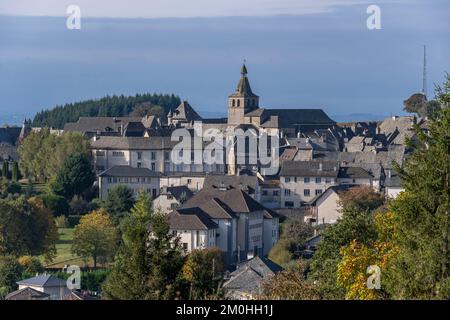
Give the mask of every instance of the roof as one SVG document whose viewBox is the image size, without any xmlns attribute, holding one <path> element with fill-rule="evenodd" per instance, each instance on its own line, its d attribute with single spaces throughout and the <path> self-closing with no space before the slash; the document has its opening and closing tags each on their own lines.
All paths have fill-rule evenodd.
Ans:
<svg viewBox="0 0 450 320">
<path fill-rule="evenodd" d="M 169 218 L 170 228 L 173 230 L 202 230 L 217 229 L 218 225 L 214 222 L 211 219 L 205 212 L 198 208 L 190 208 L 186 209 L 180 209 L 173 211 L 169 214 Z"/>
<path fill-rule="evenodd" d="M 183 101 L 173 112 L 171 112 L 172 119 L 185 121 L 189 122 L 196 121 L 201 121 L 202 117 L 193 109 L 187 101 Z"/>
<path fill-rule="evenodd" d="M 0 143 L 0 161 L 9 161 L 14 160 L 12 161 L 17 161 L 19 160 L 19 156 L 18 151 L 16 146 L 2 143 Z"/>
<path fill-rule="evenodd" d="M 319 200 L 326 197 L 327 196 L 332 192 L 336 193 L 339 196 L 344 193 L 348 191 L 350 189 L 357 186 L 351 185 L 339 185 L 335 186 L 331 186 L 325 190 L 326 191 L 322 193 L 312 199 L 312 200 L 306 203 L 309 205 L 316 205 L 318 200 Z"/>
<path fill-rule="evenodd" d="M 4 144 L 15 145 L 20 135 L 21 131 L 21 127 L 0 127 L 0 144 Z"/>
<path fill-rule="evenodd" d="M 150 149 L 160 150 L 166 148 L 171 148 L 180 142 L 176 141 L 171 141 L 171 136 L 165 137 L 158 136 L 146 137 L 133 137 L 111 136 L 102 136 L 97 138 L 97 140 L 91 142 L 91 149 L 100 149 L 123 150 L 152 150 Z"/>
<path fill-rule="evenodd" d="M 171 195 L 176 199 L 179 201 L 183 199 L 184 197 L 184 201 L 185 201 L 192 197 L 193 193 L 188 187 L 184 186 L 173 186 L 169 187 L 164 187 L 161 193 L 162 194 L 167 193 Z"/>
<path fill-rule="evenodd" d="M 232 187 L 236 189 L 241 189 L 245 191 L 250 194 L 253 194 L 257 188 L 259 183 L 259 180 L 257 176 L 242 175 L 238 176 L 228 175 L 207 175 L 204 182 L 203 188 L 213 188 L 228 187 Z"/>
<path fill-rule="evenodd" d="M 384 183 L 385 187 L 398 188 L 402 187 L 402 181 L 400 177 L 392 172 L 390 177 L 388 176 L 386 176 Z"/>
<path fill-rule="evenodd" d="M 50 296 L 49 294 L 39 291 L 29 287 L 26 287 L 19 290 L 17 290 L 6 295 L 5 300 L 49 300 Z"/>
<path fill-rule="evenodd" d="M 281 169 L 280 176 L 292 176 L 309 177 L 313 176 L 334 177 L 336 178 L 338 176 L 339 162 L 331 161 L 332 162 L 322 161 L 284 161 L 281 165 Z"/>
<path fill-rule="evenodd" d="M 338 175 L 338 178 L 353 178 L 351 179 L 358 178 L 365 178 L 369 179 L 373 178 L 371 174 L 362 168 L 360 167 L 340 167 Z"/>
<path fill-rule="evenodd" d="M 66 280 L 61 279 L 56 277 L 52 275 L 42 274 L 44 275 L 38 275 L 38 276 L 23 280 L 17 282 L 18 285 L 37 287 L 65 287 L 66 285 Z"/>
<path fill-rule="evenodd" d="M 316 125 L 331 126 L 336 123 L 321 109 L 257 109 L 246 114 L 245 116 L 257 116 L 262 118 L 261 127 L 274 127 L 285 128 L 294 127 L 299 129 L 303 126 L 311 125 L 318 126 Z M 271 118 L 272 117 L 278 117 L 276 118 Z"/>
<path fill-rule="evenodd" d="M 160 176 L 160 172 L 151 171 L 150 169 L 146 168 L 137 168 L 129 166 L 123 165 L 119 166 L 115 166 L 102 172 L 99 176 L 102 177 L 156 177 Z"/>
<path fill-rule="evenodd" d="M 283 271 L 282 267 L 267 258 L 256 256 L 256 257 L 239 264 L 237 269 L 230 274 L 230 279 L 223 284 L 223 288 L 226 290 L 236 290 L 251 293 L 258 293 L 260 286 L 264 280 L 278 272 Z"/>
<path fill-rule="evenodd" d="M 64 127 L 64 131 L 92 132 L 98 132 L 96 131 L 104 132 L 113 131 L 117 132 L 121 127 L 125 127 L 130 122 L 141 122 L 142 117 L 80 117 L 77 122 L 70 123 L 66 123 Z"/>
<path fill-rule="evenodd" d="M 229 96 L 232 97 L 259 97 L 253 93 L 248 79 L 247 74 L 248 73 L 245 64 L 241 67 L 241 77 L 234 93 Z"/>
</svg>

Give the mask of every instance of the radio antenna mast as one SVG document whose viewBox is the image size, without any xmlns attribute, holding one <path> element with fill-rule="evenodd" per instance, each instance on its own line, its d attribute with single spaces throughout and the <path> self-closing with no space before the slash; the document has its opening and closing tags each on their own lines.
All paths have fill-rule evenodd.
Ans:
<svg viewBox="0 0 450 320">
<path fill-rule="evenodd" d="M 426 47 L 424 44 L 423 49 L 423 77 L 422 92 L 426 97 L 427 95 L 427 73 L 426 56 Z"/>
</svg>

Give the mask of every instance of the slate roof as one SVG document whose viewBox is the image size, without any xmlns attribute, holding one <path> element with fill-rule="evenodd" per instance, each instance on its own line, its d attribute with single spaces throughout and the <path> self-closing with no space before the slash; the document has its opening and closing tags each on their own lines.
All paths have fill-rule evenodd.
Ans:
<svg viewBox="0 0 450 320">
<path fill-rule="evenodd" d="M 184 201 L 185 201 L 192 197 L 193 193 L 188 187 L 184 186 L 172 186 L 170 187 L 164 187 L 161 193 L 162 194 L 166 193 L 172 195 L 175 199 L 179 201 L 184 197 Z"/>
<path fill-rule="evenodd" d="M 251 294 L 255 294 L 259 293 L 260 287 L 263 281 L 274 275 L 274 274 L 283 270 L 282 267 L 267 258 L 257 256 L 249 260 L 239 264 L 237 269 L 230 274 L 230 279 L 223 284 L 223 288 L 227 291 L 234 290 Z"/>
<path fill-rule="evenodd" d="M 288 128 L 292 127 L 297 128 L 303 128 L 303 126 L 311 125 L 318 126 L 322 125 L 325 126 L 331 126 L 335 125 L 335 122 L 329 118 L 327 114 L 321 109 L 264 109 L 260 108 L 245 114 L 245 116 L 258 116 L 265 120 L 261 125 L 261 127 L 273 127 Z"/>
<path fill-rule="evenodd" d="M 165 137 L 156 136 L 148 137 L 125 137 L 101 136 L 95 141 L 91 142 L 91 149 L 100 149 L 123 150 L 160 150 L 166 148 L 172 148 L 180 142 L 176 141 L 171 141 L 171 136 Z"/>
<path fill-rule="evenodd" d="M 360 167 L 340 167 L 338 175 L 338 178 L 353 178 L 351 179 L 364 178 L 369 179 L 373 178 L 371 174 L 362 168 Z"/>
<path fill-rule="evenodd" d="M 257 95 L 252 92 L 250 84 L 247 75 L 247 69 L 245 65 L 245 63 L 241 68 L 241 77 L 234 93 L 229 96 L 232 97 L 258 97 Z"/>
<path fill-rule="evenodd" d="M 350 189 L 355 187 L 357 186 L 351 185 L 337 185 L 335 186 L 331 186 L 325 190 L 326 191 L 322 193 L 312 199 L 312 200 L 306 203 L 309 205 L 316 205 L 318 200 L 323 198 L 327 196 L 330 192 L 334 192 L 338 194 L 339 196 L 344 193 L 348 191 Z"/>
<path fill-rule="evenodd" d="M 405 138 L 410 138 L 414 136 L 413 125 L 414 120 L 414 116 L 401 116 L 403 117 L 393 116 L 395 117 L 390 117 L 383 120 L 379 126 L 380 133 L 382 133 L 386 135 L 387 140 L 389 144 L 397 144 L 401 145 L 405 143 Z"/>
<path fill-rule="evenodd" d="M 402 182 L 401 178 L 397 175 L 393 173 L 392 173 L 391 177 L 386 176 L 384 183 L 385 187 L 394 187 L 398 188 L 402 187 Z"/>
<path fill-rule="evenodd" d="M 209 188 L 232 187 L 236 189 L 241 189 L 245 191 L 250 194 L 254 194 L 257 187 L 259 183 L 259 180 L 257 176 L 242 175 L 240 176 L 222 175 L 207 175 L 204 182 L 203 188 Z"/>
<path fill-rule="evenodd" d="M 123 166 L 115 166 L 102 172 L 99 176 L 102 177 L 158 177 L 161 175 L 160 172 L 151 171 L 150 169 L 146 168 L 137 168 L 125 165 L 121 165 Z"/>
<path fill-rule="evenodd" d="M 37 287 L 61 287 L 61 286 L 65 287 L 66 285 L 66 280 L 61 279 L 56 277 L 52 275 L 42 274 L 44 275 L 38 275 L 38 276 L 23 280 L 17 282 L 18 285 Z"/>
<path fill-rule="evenodd" d="M 331 161 L 333 162 L 323 161 L 283 161 L 281 167 L 280 176 L 290 176 L 309 177 L 313 176 L 322 177 L 333 177 L 337 178 L 339 170 L 339 162 Z M 322 166 L 320 169 L 320 164 Z"/>
<path fill-rule="evenodd" d="M 5 300 L 50 300 L 50 295 L 39 291 L 29 287 L 26 287 L 19 290 L 17 290 L 6 295 Z"/>
<path fill-rule="evenodd" d="M 141 122 L 142 117 L 80 117 L 77 122 L 70 123 L 66 123 L 64 127 L 64 131 L 74 131 L 86 133 L 87 132 L 92 132 L 94 133 L 98 131 L 102 132 L 106 132 L 111 131 L 117 132 L 121 126 L 125 127 L 129 122 Z"/>
<path fill-rule="evenodd" d="M 180 209 L 173 211 L 169 214 L 169 218 L 170 228 L 174 230 L 202 230 L 217 229 L 218 225 L 210 219 L 210 218 L 205 212 L 198 208 L 190 208 L 186 209 Z"/>
<path fill-rule="evenodd" d="M 21 127 L 0 127 L 0 144 L 4 144 L 15 145 L 20 135 L 21 129 Z"/>
<path fill-rule="evenodd" d="M 17 161 L 19 160 L 19 156 L 18 152 L 17 147 L 13 145 L 0 143 L 0 161 Z"/>
<path fill-rule="evenodd" d="M 173 112 L 172 110 L 172 119 L 180 120 L 189 122 L 196 121 L 201 121 L 202 117 L 193 109 L 187 101 L 183 101 Z"/>
</svg>

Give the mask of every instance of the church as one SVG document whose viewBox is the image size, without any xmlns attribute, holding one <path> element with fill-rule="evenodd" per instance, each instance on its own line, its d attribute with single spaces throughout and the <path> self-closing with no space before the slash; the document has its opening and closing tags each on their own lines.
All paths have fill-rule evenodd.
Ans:
<svg viewBox="0 0 450 320">
<path fill-rule="evenodd" d="M 213 127 L 222 129 L 240 127 L 238 126 L 253 127 L 258 130 L 262 130 L 269 134 L 277 134 L 281 137 L 291 138 L 296 137 L 303 133 L 313 132 L 320 129 L 327 129 L 333 127 L 336 123 L 321 109 L 272 109 L 260 107 L 260 101 L 259 96 L 252 91 L 248 75 L 247 67 L 244 63 L 241 68 L 241 75 L 235 91 L 228 98 L 228 117 L 223 119 L 204 119 L 191 107 L 187 101 L 183 101 L 179 107 L 168 114 L 168 124 L 177 127 L 181 126 L 188 127 L 195 121 L 202 121 L 206 127 Z"/>
</svg>

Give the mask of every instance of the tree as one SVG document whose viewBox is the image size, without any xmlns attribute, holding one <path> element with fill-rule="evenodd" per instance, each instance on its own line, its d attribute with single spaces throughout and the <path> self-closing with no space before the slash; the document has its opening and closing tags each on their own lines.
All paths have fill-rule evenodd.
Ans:
<svg viewBox="0 0 450 320">
<path fill-rule="evenodd" d="M 384 198 L 382 194 L 376 191 L 370 186 L 356 186 L 351 188 L 345 192 L 340 196 L 340 202 L 341 206 L 347 208 L 347 209 L 352 208 L 352 210 L 362 212 L 372 212 L 377 209 L 384 204 Z"/>
<path fill-rule="evenodd" d="M 221 275 L 226 269 L 225 255 L 219 248 L 207 248 L 205 249 L 200 249 L 192 250 L 187 257 L 182 269 L 182 277 L 190 283 L 190 297 L 194 299 L 199 299 L 207 297 L 211 294 L 218 288 L 219 280 L 222 278 Z"/>
<path fill-rule="evenodd" d="M 291 242 L 289 250 L 293 253 L 304 245 L 306 240 L 314 235 L 314 229 L 311 225 L 306 223 L 300 219 L 296 218 L 291 218 L 293 219 L 288 219 L 282 227 L 281 237 L 280 238 Z"/>
<path fill-rule="evenodd" d="M 183 261 L 179 240 L 169 231 L 169 226 L 166 215 L 159 213 L 153 213 L 151 199 L 142 189 L 138 194 L 137 199 L 129 215 L 124 218 L 123 225 L 123 240 L 115 259 L 115 263 L 103 288 L 103 296 L 107 299 L 126 299 L 133 300 L 156 299 L 169 299 L 175 296 L 176 279 L 181 269 Z"/>
<path fill-rule="evenodd" d="M 285 269 L 289 265 L 293 258 L 293 253 L 292 255 L 291 249 L 293 246 L 293 242 L 289 240 L 285 239 L 281 239 L 273 246 L 268 255 L 268 258 L 281 266 L 285 267 Z"/>
<path fill-rule="evenodd" d="M 16 282 L 19 281 L 23 270 L 21 266 L 17 260 L 14 256 L 0 256 L 0 299 L 10 292 L 16 290 L 17 287 Z"/>
<path fill-rule="evenodd" d="M 96 268 L 99 259 L 106 261 L 114 255 L 116 241 L 117 239 L 117 231 L 111 220 L 105 210 L 99 209 L 88 214 L 82 217 L 79 224 L 75 227 L 72 248 L 72 252 L 84 258 L 92 257 L 94 264 L 94 268 Z"/>
<path fill-rule="evenodd" d="M 151 116 L 162 117 L 166 114 L 164 110 L 161 106 L 155 105 L 150 102 L 144 102 L 135 106 L 133 110 L 129 115 L 129 116 L 136 117 L 143 117 L 148 115 Z"/>
<path fill-rule="evenodd" d="M 75 153 L 67 159 L 58 173 L 56 179 L 52 185 L 53 192 L 66 197 L 67 199 L 71 199 L 75 195 L 81 195 L 86 189 L 90 188 L 95 180 L 95 173 L 92 171 L 90 162 L 87 156 L 81 153 Z"/>
<path fill-rule="evenodd" d="M 19 180 L 19 173 L 18 164 L 15 160 L 13 163 L 12 172 L 12 180 L 16 182 Z"/>
<path fill-rule="evenodd" d="M 408 99 L 404 101 L 404 110 L 410 113 L 415 113 L 422 117 L 432 117 L 440 110 L 441 106 L 439 102 L 435 100 L 427 101 L 427 97 L 421 93 L 416 93 L 411 95 Z"/>
<path fill-rule="evenodd" d="M 262 284 L 262 293 L 256 298 L 262 300 L 317 300 L 321 298 L 319 293 L 314 284 L 306 280 L 304 267 L 302 263 L 300 261 L 293 270 L 285 270 L 278 273 L 271 277 Z"/>
<path fill-rule="evenodd" d="M 0 255 L 13 255 L 17 256 L 28 255 L 44 255 L 47 261 L 52 259 L 56 252 L 55 244 L 58 237 L 58 233 L 51 214 L 44 206 L 42 202 L 36 198 L 25 199 L 26 198 L 22 197 L 12 200 L 0 200 Z"/>
<path fill-rule="evenodd" d="M 337 281 L 337 269 L 342 257 L 341 248 L 347 246 L 354 240 L 360 243 L 367 243 L 376 239 L 376 233 L 370 216 L 365 212 L 358 212 L 344 207 L 342 217 L 334 224 L 326 227 L 321 236 L 322 238 L 314 255 L 312 260 L 310 277 L 317 282 L 318 286 L 317 288 L 324 299 L 344 299 L 346 291 Z"/>
<path fill-rule="evenodd" d="M 443 87 L 438 87 L 436 100 L 441 104 L 442 108 L 429 123 L 427 132 L 423 132 L 420 128 L 416 127 L 417 139 L 409 145 L 414 149 L 412 155 L 407 159 L 403 168 L 397 166 L 405 191 L 391 203 L 391 209 L 394 213 L 394 222 L 397 232 L 393 240 L 398 248 L 398 253 L 393 257 L 388 269 L 388 289 L 393 297 L 397 299 L 450 299 L 450 293 L 450 137 L 450 78 L 447 74 L 447 80 Z"/>
<path fill-rule="evenodd" d="M 2 174 L 2 175 L 5 179 L 9 180 L 9 168 L 8 163 L 7 161 L 3 161 Z"/>
<path fill-rule="evenodd" d="M 68 132 L 59 136 L 51 133 L 47 127 L 37 132 L 31 132 L 23 141 L 19 147 L 20 163 L 20 171 L 28 178 L 32 178 L 42 182 L 46 182 L 54 179 L 68 157 L 76 153 L 89 154 L 89 142 L 81 133 L 75 132 Z"/>
<path fill-rule="evenodd" d="M 394 214 L 391 212 L 380 212 L 375 215 L 373 221 L 377 235 L 375 240 L 366 244 L 362 244 L 354 240 L 346 247 L 341 248 L 342 259 L 338 265 L 337 276 L 337 283 L 346 290 L 345 299 L 356 299 L 371 300 L 388 298 L 389 296 L 386 290 L 386 286 L 382 283 L 380 288 L 369 288 L 367 284 L 369 275 L 367 270 L 371 265 L 380 270 L 380 279 L 384 282 L 384 276 L 386 273 L 388 263 L 396 253 L 396 248 L 392 241 L 393 235 L 397 232 L 393 223 Z"/>
<path fill-rule="evenodd" d="M 39 197 L 43 202 L 44 206 L 48 209 L 49 209 L 53 216 L 57 217 L 61 215 L 67 215 L 69 212 L 69 206 L 66 199 L 62 196 L 56 195 L 52 193 L 48 193 L 46 194 L 40 195 Z"/>
<path fill-rule="evenodd" d="M 109 190 L 105 205 L 106 210 L 110 215 L 115 223 L 118 224 L 119 220 L 127 213 L 129 213 L 134 203 L 133 195 L 133 191 L 125 185 L 118 185 Z"/>
</svg>

